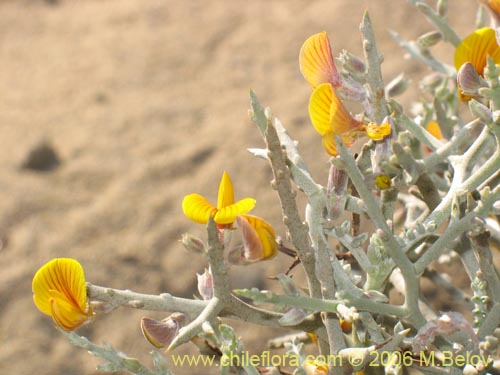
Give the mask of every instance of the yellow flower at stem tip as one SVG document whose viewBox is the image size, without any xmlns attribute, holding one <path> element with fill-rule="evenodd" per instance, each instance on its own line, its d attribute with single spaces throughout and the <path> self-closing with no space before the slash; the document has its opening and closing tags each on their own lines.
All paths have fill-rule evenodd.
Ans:
<svg viewBox="0 0 500 375">
<path fill-rule="evenodd" d="M 500 63 L 500 48 L 497 41 L 495 30 L 489 27 L 485 27 L 475 31 L 462 40 L 462 41 L 456 48 L 454 59 L 455 68 L 458 71 L 465 62 L 470 62 L 474 67 L 478 74 L 484 77 L 484 69 L 486 66 L 488 56 L 490 56 L 497 64 Z"/>
<path fill-rule="evenodd" d="M 229 227 L 230 228 L 238 215 L 246 214 L 254 208 L 256 201 L 252 198 L 247 198 L 234 202 L 234 192 L 232 182 L 228 174 L 224 171 L 219 187 L 217 207 L 213 206 L 206 198 L 198 194 L 193 193 L 184 197 L 182 205 L 183 212 L 188 218 L 198 223 L 206 224 L 212 215 L 215 222 L 221 228 Z"/>
<path fill-rule="evenodd" d="M 37 271 L 33 279 L 32 286 L 34 303 L 41 312 L 52 317 L 55 323 L 65 330 L 70 331 L 74 330 L 91 319 L 92 313 L 87 301 L 86 283 L 83 269 L 79 262 L 73 259 L 65 258 L 57 258 L 48 262 Z"/>
</svg>

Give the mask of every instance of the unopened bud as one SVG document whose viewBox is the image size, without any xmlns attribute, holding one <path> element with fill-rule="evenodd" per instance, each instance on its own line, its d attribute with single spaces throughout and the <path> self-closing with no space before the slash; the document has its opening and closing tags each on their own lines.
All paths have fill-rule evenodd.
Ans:
<svg viewBox="0 0 500 375">
<path fill-rule="evenodd" d="M 471 113 L 482 121 L 487 124 L 492 122 L 492 114 L 489 108 L 484 105 L 481 103 L 473 99 L 471 99 L 468 103 Z"/>
<path fill-rule="evenodd" d="M 198 290 L 203 299 L 204 300 L 208 300 L 212 299 L 213 295 L 213 281 L 212 276 L 210 270 L 206 269 L 205 270 L 203 274 L 197 274 L 198 286 L 197 284 Z"/>
<path fill-rule="evenodd" d="M 459 88 L 463 94 L 471 96 L 478 95 L 478 89 L 485 86 L 485 85 L 474 67 L 470 62 L 465 62 L 460 68 L 457 74 L 457 80 Z"/>
<path fill-rule="evenodd" d="M 420 82 L 420 87 L 424 90 L 432 92 L 440 85 L 443 83 L 443 79 L 444 79 L 443 75 L 440 73 L 435 73 L 437 72 L 430 74 L 423 78 Z"/>
<path fill-rule="evenodd" d="M 337 59 L 341 64 L 346 71 L 355 75 L 364 74 L 366 69 L 364 62 L 358 57 L 347 51 L 343 50 L 338 59 Z"/>
<path fill-rule="evenodd" d="M 154 347 L 161 348 L 168 347 L 173 340 L 177 335 L 181 327 L 186 323 L 187 319 L 186 315 L 177 312 L 172 314 L 164 320 L 160 321 L 146 317 L 141 318 L 141 329 L 144 336 Z"/>
<path fill-rule="evenodd" d="M 404 73 L 401 73 L 390 82 L 389 83 L 386 87 L 385 91 L 386 91 L 388 97 L 392 98 L 400 95 L 405 92 L 409 85 L 409 80 L 408 80 L 404 77 Z"/>
<path fill-rule="evenodd" d="M 435 45 L 442 40 L 442 34 L 438 31 L 432 31 L 424 34 L 419 37 L 418 36 L 417 42 L 418 46 L 422 48 L 429 48 Z"/>
<path fill-rule="evenodd" d="M 437 5 L 437 12 L 440 17 L 446 17 L 446 16 L 448 12 L 448 1 L 446 0 L 438 0 Z"/>
<path fill-rule="evenodd" d="M 278 277 L 279 282 L 281 286 L 281 287 L 286 294 L 287 295 L 295 296 L 299 296 L 301 294 L 299 289 L 298 288 L 295 284 L 294 280 L 290 277 L 284 274 L 279 274 Z"/>
<path fill-rule="evenodd" d="M 343 170 L 332 164 L 330 167 L 328 178 L 327 187 L 327 196 L 331 196 L 333 194 L 338 195 L 342 195 L 346 190 L 348 181 L 348 177 L 347 173 Z"/>
<path fill-rule="evenodd" d="M 190 251 L 191 252 L 199 254 L 203 254 L 206 253 L 206 247 L 205 243 L 201 240 L 187 233 L 183 233 L 180 241 L 186 250 Z"/>
</svg>

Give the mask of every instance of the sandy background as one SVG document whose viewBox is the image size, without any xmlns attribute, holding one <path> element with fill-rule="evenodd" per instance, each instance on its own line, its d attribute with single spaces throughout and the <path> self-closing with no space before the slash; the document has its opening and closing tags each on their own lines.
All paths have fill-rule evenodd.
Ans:
<svg viewBox="0 0 500 375">
<path fill-rule="evenodd" d="M 413 88 L 426 70 L 419 65 L 405 64 L 402 51 L 385 31 L 393 28 L 409 39 L 433 28 L 403 0 L 287 0 L 275 1 L 73 0 L 1 0 L 0 11 L 0 374 L 74 375 L 99 374 L 95 369 L 99 361 L 69 344 L 54 328 L 50 319 L 37 311 L 31 297 L 31 278 L 38 268 L 53 257 L 74 257 L 82 263 L 88 280 L 94 284 L 151 293 L 167 292 L 188 297 L 196 292 L 196 272 L 203 272 L 205 260 L 185 253 L 177 241 L 185 231 L 204 237 L 204 228 L 183 217 L 180 204 L 185 193 L 200 192 L 214 201 L 222 171 L 227 170 L 233 179 L 237 197 L 253 196 L 258 200 L 254 213 L 267 219 L 284 235 L 276 194 L 269 188 L 270 170 L 264 161 L 253 158 L 245 148 L 263 146 L 258 133 L 248 119 L 248 89 L 253 87 L 263 103 L 270 106 L 297 140 L 318 181 L 326 182 L 327 158 L 308 119 L 307 106 L 310 90 L 300 75 L 297 58 L 301 44 L 309 35 L 326 29 L 336 55 L 344 48 L 361 55 L 358 27 L 364 8 L 370 11 L 386 61 L 383 67 L 386 83 L 404 69 L 413 80 Z M 164 317 L 122 308 L 78 331 L 96 342 L 105 341 L 150 365 L 150 346 L 141 336 L 139 325 L 140 316 Z M 287 270 L 290 260 L 281 255 L 269 263 L 233 270 L 234 287 L 276 287 L 265 278 Z M 61 162 L 49 171 L 41 172 L 21 168 L 31 150 L 42 141 L 51 144 Z M 470 0 L 454 0 L 451 20 L 462 36 L 472 30 L 477 4 Z M 237 331 L 253 349 L 262 350 L 271 332 L 256 334 L 255 328 L 238 324 Z M 199 369 L 176 369 L 177 374 L 216 372 Z M 451 64 L 453 49 L 443 45 L 442 53 Z M 195 352 L 190 346 L 177 352 Z"/>
</svg>

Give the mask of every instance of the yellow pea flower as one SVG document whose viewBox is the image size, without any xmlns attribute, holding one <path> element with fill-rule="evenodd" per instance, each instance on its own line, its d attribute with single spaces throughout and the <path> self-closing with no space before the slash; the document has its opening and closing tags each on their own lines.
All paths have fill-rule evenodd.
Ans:
<svg viewBox="0 0 500 375">
<path fill-rule="evenodd" d="M 182 207 L 184 214 L 190 219 L 198 223 L 206 224 L 212 215 L 215 222 L 221 228 L 231 228 L 233 223 L 238 215 L 246 214 L 254 208 L 256 201 L 252 198 L 247 198 L 234 202 L 234 192 L 232 182 L 228 174 L 224 171 L 219 187 L 218 198 L 218 202 L 216 207 L 211 204 L 206 198 L 198 194 L 191 194 L 184 197 Z"/>
<path fill-rule="evenodd" d="M 334 135 L 339 135 L 346 146 L 352 145 L 357 138 L 365 132 L 368 137 L 376 141 L 381 140 L 391 132 L 390 125 L 386 126 L 374 124 L 365 125 L 351 116 L 336 93 L 335 88 L 339 89 L 343 88 L 342 80 L 338 72 L 333 59 L 330 44 L 325 31 L 309 37 L 303 44 L 299 55 L 299 63 L 302 74 L 306 80 L 313 88 L 309 103 L 309 113 L 312 124 L 316 130 L 322 137 L 322 143 L 325 150 L 332 156 L 338 156 Z"/>
<path fill-rule="evenodd" d="M 484 77 L 484 69 L 486 66 L 487 56 L 490 56 L 497 64 L 500 63 L 500 48 L 497 42 L 495 30 L 489 27 L 485 27 L 475 31 L 464 39 L 462 41 L 456 48 L 454 59 L 455 66 L 458 71 L 465 62 L 471 62 L 478 74 Z"/>
<path fill-rule="evenodd" d="M 340 86 L 342 82 L 341 78 L 338 72 L 333 59 L 330 44 L 326 32 L 320 32 L 320 33 L 313 35 L 306 40 L 302 46 L 299 55 L 299 63 L 301 72 L 307 82 L 311 85 L 313 89 L 323 83 L 329 83 L 336 87 Z"/>
<path fill-rule="evenodd" d="M 57 258 L 48 262 L 37 271 L 33 279 L 32 286 L 34 303 L 41 312 L 52 317 L 55 323 L 65 330 L 70 331 L 74 330 L 91 319 L 92 313 L 87 301 L 86 284 L 83 268 L 77 260 L 66 258 Z"/>
</svg>

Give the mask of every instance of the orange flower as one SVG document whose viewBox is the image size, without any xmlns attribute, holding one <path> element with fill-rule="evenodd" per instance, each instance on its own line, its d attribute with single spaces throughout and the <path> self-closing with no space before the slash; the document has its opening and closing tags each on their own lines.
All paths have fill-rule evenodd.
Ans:
<svg viewBox="0 0 500 375">
<path fill-rule="evenodd" d="M 38 309 L 43 313 L 52 317 L 55 323 L 65 330 L 70 331 L 74 330 L 91 319 L 92 313 L 87 301 L 86 285 L 83 268 L 76 260 L 67 258 L 58 258 L 50 261 L 40 268 L 34 276 L 32 286 L 34 302 Z"/>
</svg>

